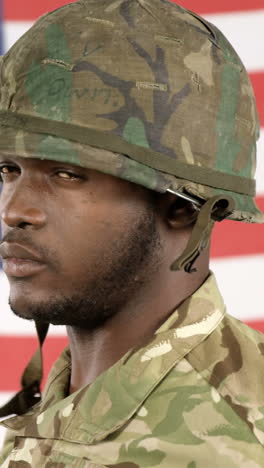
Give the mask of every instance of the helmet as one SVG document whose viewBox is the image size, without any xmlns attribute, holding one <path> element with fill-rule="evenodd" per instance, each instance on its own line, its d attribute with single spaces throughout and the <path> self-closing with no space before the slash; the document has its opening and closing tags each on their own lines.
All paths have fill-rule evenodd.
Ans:
<svg viewBox="0 0 264 468">
<path fill-rule="evenodd" d="M 252 87 L 246 70 L 230 44 L 217 28 L 195 14 L 165 0 L 79 0 L 43 16 L 11 49 L 2 59 L 0 113 L 0 152 L 19 156 L 58 160 L 94 169 L 120 177 L 160 192 L 171 190 L 194 197 L 202 202 L 219 193 L 231 196 L 236 203 L 229 219 L 253 222 L 264 221 L 253 200 L 256 144 L 259 131 L 259 124 Z"/>
<path fill-rule="evenodd" d="M 228 41 L 218 29 L 194 13 L 166 0 L 78 0 L 40 18 L 30 30 L 18 40 L 1 61 L 0 133 L 0 150 L 2 154 L 61 161 L 96 170 L 119 177 L 162 193 L 169 191 L 189 200 L 201 208 L 190 240 L 181 257 L 174 262 L 172 268 L 193 271 L 192 265 L 200 252 L 208 243 L 214 221 L 226 218 L 250 222 L 264 222 L 264 217 L 254 203 L 256 143 L 259 133 L 259 123 L 252 86 L 244 66 Z"/>
</svg>

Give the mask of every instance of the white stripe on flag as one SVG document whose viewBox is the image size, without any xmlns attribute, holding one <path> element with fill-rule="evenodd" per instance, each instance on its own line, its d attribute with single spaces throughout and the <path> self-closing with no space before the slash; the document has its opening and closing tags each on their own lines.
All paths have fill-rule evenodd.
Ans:
<svg viewBox="0 0 264 468">
<path fill-rule="evenodd" d="M 227 307 L 227 311 L 232 315 L 242 320 L 246 321 L 258 319 L 264 319 L 263 292 L 263 276 L 264 254 L 262 255 L 226 258 L 222 258 L 211 260 L 210 265 L 211 270 L 215 273 L 217 281 Z"/>
<path fill-rule="evenodd" d="M 5 392 L 0 392 L 0 407 L 6 403 L 13 395 L 13 393 Z"/>
<path fill-rule="evenodd" d="M 0 321 L 1 319 L 0 335 L 36 335 L 34 323 L 17 317 L 12 313 L 8 305 L 9 287 L 7 279 L 3 272 L 0 272 L 0 310 L 1 314 Z M 61 326 L 51 326 L 48 334 L 55 335 L 65 335 L 65 327 Z"/>
<path fill-rule="evenodd" d="M 32 23 L 31 21 L 4 21 L 3 24 L 4 49 L 4 50 L 8 50 L 27 30 L 31 27 Z"/>
<path fill-rule="evenodd" d="M 15 393 L 0 392 L 0 407 L 6 403 L 14 394 Z M 0 424 L 0 450 L 3 444 L 6 431 L 6 429 L 2 426 Z M 1 418 L 0 420 L 1 422 Z"/>
<path fill-rule="evenodd" d="M 216 25 L 225 35 L 231 43 L 250 72 L 262 70 L 264 69 L 264 56 L 263 52 L 264 36 L 264 9 L 251 11 L 220 14 L 212 14 L 204 16 L 208 21 Z"/>
</svg>

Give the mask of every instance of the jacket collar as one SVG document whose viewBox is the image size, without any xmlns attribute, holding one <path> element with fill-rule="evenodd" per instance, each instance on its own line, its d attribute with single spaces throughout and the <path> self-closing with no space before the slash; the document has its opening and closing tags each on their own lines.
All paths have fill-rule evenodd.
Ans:
<svg viewBox="0 0 264 468">
<path fill-rule="evenodd" d="M 8 419 L 3 422 L 4 426 L 17 431 L 26 436 L 71 440 L 80 443 L 92 443 L 102 440 L 108 435 L 118 429 L 136 413 L 149 395 L 180 360 L 209 336 L 222 320 L 225 312 L 225 308 L 214 277 L 211 273 L 206 281 L 194 294 L 181 304 L 158 330 L 145 347 L 137 350 L 132 350 L 125 354 L 117 363 L 102 374 L 91 384 L 64 398 L 65 393 L 70 377 L 70 358 L 69 349 L 65 350 L 53 368 L 48 381 L 42 402 L 25 415 Z"/>
</svg>

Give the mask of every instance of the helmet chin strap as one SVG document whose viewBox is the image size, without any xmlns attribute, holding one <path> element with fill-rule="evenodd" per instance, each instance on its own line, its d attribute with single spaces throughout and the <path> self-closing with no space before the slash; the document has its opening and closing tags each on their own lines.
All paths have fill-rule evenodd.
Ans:
<svg viewBox="0 0 264 468">
<path fill-rule="evenodd" d="M 171 266 L 171 270 L 175 271 L 179 270 L 183 270 L 188 273 L 192 273 L 196 271 L 193 265 L 202 251 L 208 247 L 213 226 L 215 221 L 221 221 L 231 214 L 235 207 L 235 202 L 231 197 L 223 195 L 216 195 L 204 203 L 200 210 L 187 245 L 183 252 L 177 260 L 175 260 Z"/>
<path fill-rule="evenodd" d="M 21 390 L 8 402 L 0 409 L 0 417 L 5 417 L 14 414 L 20 415 L 25 413 L 27 410 L 40 401 L 41 397 L 41 392 L 40 387 L 43 375 L 43 370 L 42 347 L 48 332 L 49 324 L 47 323 L 37 321 L 35 322 L 39 343 L 39 347 L 31 359 L 24 371 L 21 380 Z"/>
</svg>

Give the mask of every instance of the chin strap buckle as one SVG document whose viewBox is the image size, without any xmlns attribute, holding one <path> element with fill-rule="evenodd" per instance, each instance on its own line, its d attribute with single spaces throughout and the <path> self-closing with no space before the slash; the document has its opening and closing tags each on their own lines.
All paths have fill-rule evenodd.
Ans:
<svg viewBox="0 0 264 468">
<path fill-rule="evenodd" d="M 221 221 L 229 216 L 235 208 L 235 203 L 232 197 L 222 195 L 216 195 L 204 203 L 200 210 L 187 245 L 183 252 L 177 260 L 175 260 L 171 266 L 171 270 L 175 271 L 182 270 L 188 273 L 192 273 L 198 271 L 192 267 L 202 251 L 208 247 L 211 234 L 215 221 Z"/>
</svg>

